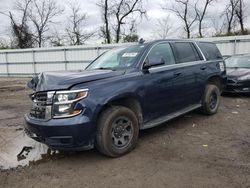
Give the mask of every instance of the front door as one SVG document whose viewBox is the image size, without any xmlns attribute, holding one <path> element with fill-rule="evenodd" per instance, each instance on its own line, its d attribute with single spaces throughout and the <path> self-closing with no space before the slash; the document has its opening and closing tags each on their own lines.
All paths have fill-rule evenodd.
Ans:
<svg viewBox="0 0 250 188">
<path fill-rule="evenodd" d="M 144 91 L 143 105 L 144 113 L 144 123 L 154 119 L 175 111 L 176 110 L 175 106 L 176 106 L 175 102 L 177 99 L 174 93 L 173 80 L 176 78 L 173 71 L 175 67 L 175 59 L 170 44 L 166 42 L 162 42 L 157 44 L 152 47 L 146 58 L 146 61 L 154 63 L 154 61 L 160 60 L 164 62 L 164 65 L 155 66 L 148 69 L 143 69 L 143 73 Z"/>
</svg>

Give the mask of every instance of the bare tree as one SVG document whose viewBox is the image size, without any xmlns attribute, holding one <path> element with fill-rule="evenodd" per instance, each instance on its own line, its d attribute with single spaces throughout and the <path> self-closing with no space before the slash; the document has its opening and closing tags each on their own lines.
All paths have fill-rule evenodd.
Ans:
<svg viewBox="0 0 250 188">
<path fill-rule="evenodd" d="M 201 9 L 198 8 L 198 1 L 195 5 L 195 10 L 197 17 L 198 22 L 199 24 L 198 23 L 199 37 L 203 38 L 201 37 L 203 37 L 202 30 L 202 24 L 204 20 L 205 16 L 206 15 L 208 6 L 215 0 L 205 0 L 205 2 L 203 8 Z M 203 2 L 202 3 L 203 5 Z"/>
<path fill-rule="evenodd" d="M 122 31 L 126 25 L 130 25 L 129 23 L 134 16 L 138 16 L 139 15 L 141 17 L 146 14 L 146 11 L 143 6 L 143 0 L 101 0 L 97 5 L 102 8 L 101 9 L 103 13 L 103 17 L 104 25 L 101 29 L 102 35 L 104 36 L 107 43 L 111 43 L 112 39 L 112 35 L 111 28 L 113 28 L 114 32 L 114 39 L 117 44 L 120 40 L 122 35 L 126 35 L 126 33 Z"/>
<path fill-rule="evenodd" d="M 51 35 L 51 36 L 48 37 L 49 40 L 51 45 L 54 46 L 63 46 L 65 45 L 64 41 L 65 43 L 65 35 L 60 34 L 55 28 L 54 30 Z"/>
<path fill-rule="evenodd" d="M 188 38 L 190 38 L 191 34 L 191 28 L 196 20 L 197 18 L 197 14 L 193 14 L 194 10 L 193 11 L 194 7 L 190 4 L 189 0 L 174 0 L 171 8 L 168 8 L 168 5 L 164 6 L 163 5 L 163 9 L 168 10 L 170 10 L 175 13 L 177 17 L 179 17 L 184 24 L 184 30 L 186 31 L 187 37 Z"/>
<path fill-rule="evenodd" d="M 123 41 L 124 42 L 138 42 L 139 38 L 138 33 L 137 35 L 136 21 L 134 18 L 131 22 L 131 23 L 128 30 L 129 30 L 129 33 L 128 34 L 124 34 Z"/>
<path fill-rule="evenodd" d="M 105 33 L 107 41 L 107 43 L 111 43 L 111 39 L 109 27 L 109 22 L 108 18 L 109 20 L 108 5 L 108 0 L 105 0 L 104 10 L 104 14 L 105 28 Z"/>
<path fill-rule="evenodd" d="M 12 12 L 10 11 L 9 10 L 9 14 L 3 13 L 1 13 L 9 17 L 11 21 L 11 27 L 14 38 L 14 43 L 17 45 L 14 45 L 18 48 L 31 48 L 33 44 L 33 38 L 32 34 L 29 29 L 28 23 L 29 6 L 30 8 L 31 2 L 33 0 L 23 0 L 19 1 L 16 1 L 15 4 L 14 8 L 15 12 L 16 12 L 20 14 L 20 18 L 19 19 L 15 18 L 14 17 Z"/>
<path fill-rule="evenodd" d="M 225 19 L 221 19 L 219 15 L 213 15 L 210 19 L 211 23 L 210 21 L 212 27 L 214 30 L 215 31 L 214 36 L 220 36 L 224 34 L 222 33 L 224 33 L 227 26 L 226 27 L 226 23 Z"/>
<path fill-rule="evenodd" d="M 244 10 L 245 4 L 244 0 L 238 0 L 238 2 L 235 9 L 235 13 L 237 17 L 238 21 L 240 25 L 242 35 L 243 34 L 244 34 L 246 30 L 245 31 L 244 23 L 245 17 Z"/>
<path fill-rule="evenodd" d="M 7 49 L 11 48 L 7 41 L 3 39 L 0 39 L 0 50 Z"/>
<path fill-rule="evenodd" d="M 234 18 L 237 5 L 239 0 L 230 0 L 228 5 L 226 5 L 225 11 L 224 13 L 226 17 L 227 25 L 227 32 L 228 34 L 232 33 L 233 25 L 235 20 Z"/>
<path fill-rule="evenodd" d="M 41 47 L 44 42 L 45 38 L 44 34 L 49 30 L 49 29 L 48 25 L 54 23 L 54 18 L 62 14 L 63 13 L 63 9 L 57 5 L 56 1 L 54 0 L 32 0 L 33 5 L 30 11 L 31 13 L 29 16 L 35 28 L 36 32 L 36 41 L 39 47 Z"/>
<path fill-rule="evenodd" d="M 110 44 L 112 40 L 111 37 L 110 26 L 109 22 L 110 12 L 109 0 L 100 0 L 100 2 L 96 4 L 101 8 L 103 23 L 104 21 L 104 26 L 101 27 L 101 36 L 105 38 L 105 43 L 106 43 Z"/>
<path fill-rule="evenodd" d="M 161 19 L 158 19 L 156 25 L 156 31 L 155 29 L 154 34 L 157 38 L 166 39 L 169 35 L 173 28 L 173 21 L 172 23 L 169 15 Z"/>
<path fill-rule="evenodd" d="M 86 40 L 90 39 L 95 33 L 94 31 L 90 32 L 87 31 L 83 29 L 86 25 L 87 14 L 85 13 L 81 13 L 80 5 L 78 4 L 71 4 L 70 7 L 71 11 L 71 15 L 69 17 L 69 24 L 67 28 L 66 27 L 66 32 L 70 41 L 71 44 L 74 45 L 80 45 L 84 44 Z"/>
<path fill-rule="evenodd" d="M 142 16 L 146 14 L 146 10 L 143 8 L 143 4 L 142 0 L 119 0 L 119 1 L 115 3 L 113 7 L 113 11 L 112 11 L 116 18 L 116 24 L 114 28 L 115 32 L 115 39 L 116 43 L 119 43 L 121 36 L 121 27 L 126 24 L 126 19 L 130 16 L 137 13 L 140 15 L 138 16 Z"/>
</svg>

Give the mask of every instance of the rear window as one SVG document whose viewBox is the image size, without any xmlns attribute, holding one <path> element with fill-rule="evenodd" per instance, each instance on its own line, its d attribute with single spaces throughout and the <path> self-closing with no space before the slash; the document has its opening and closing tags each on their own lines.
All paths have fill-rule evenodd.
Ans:
<svg viewBox="0 0 250 188">
<path fill-rule="evenodd" d="M 200 42 L 199 44 L 198 42 L 198 45 L 203 53 L 207 60 L 216 60 L 223 59 L 223 58 L 219 50 L 215 44 L 213 43 L 204 42 Z"/>
<path fill-rule="evenodd" d="M 174 43 L 174 47 L 177 61 L 178 63 L 182 63 L 196 61 L 201 60 L 201 59 L 196 49 L 193 45 L 192 43 L 188 42 L 176 42 L 178 43 Z"/>
</svg>

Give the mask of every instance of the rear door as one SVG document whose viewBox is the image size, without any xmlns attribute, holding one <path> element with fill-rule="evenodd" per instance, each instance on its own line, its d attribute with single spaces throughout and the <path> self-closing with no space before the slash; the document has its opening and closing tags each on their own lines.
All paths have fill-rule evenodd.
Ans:
<svg viewBox="0 0 250 188">
<path fill-rule="evenodd" d="M 202 84 L 203 77 L 202 77 L 201 73 L 201 69 L 205 68 L 206 69 L 204 61 L 201 54 L 199 52 L 196 47 L 194 43 L 190 42 L 175 42 L 171 44 L 173 45 L 174 52 L 176 59 L 177 67 L 175 70 L 175 77 L 173 80 L 173 84 L 174 92 L 178 99 L 176 102 L 178 109 L 181 109 L 188 106 L 199 103 L 201 99 L 203 89 Z"/>
</svg>

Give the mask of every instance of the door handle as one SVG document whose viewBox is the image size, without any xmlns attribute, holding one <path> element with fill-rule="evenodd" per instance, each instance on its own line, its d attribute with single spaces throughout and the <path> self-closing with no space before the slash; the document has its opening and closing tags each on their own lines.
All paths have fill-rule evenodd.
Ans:
<svg viewBox="0 0 250 188">
<path fill-rule="evenodd" d="M 183 72 L 175 72 L 174 75 L 176 77 L 180 76 L 182 73 Z"/>
<path fill-rule="evenodd" d="M 200 69 L 202 70 L 206 70 L 207 66 L 203 65 L 205 66 L 201 66 Z"/>
</svg>

